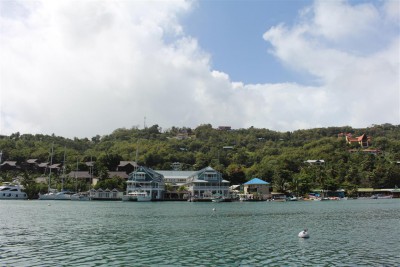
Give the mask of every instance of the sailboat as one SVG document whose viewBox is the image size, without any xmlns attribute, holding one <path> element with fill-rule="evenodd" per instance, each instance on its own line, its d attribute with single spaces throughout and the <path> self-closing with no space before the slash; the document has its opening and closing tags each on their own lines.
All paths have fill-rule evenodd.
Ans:
<svg viewBox="0 0 400 267">
<path fill-rule="evenodd" d="M 77 160 L 75 176 L 75 189 L 76 193 L 72 195 L 71 196 L 71 200 L 78 201 L 87 201 L 91 200 L 91 198 L 89 194 L 89 192 L 77 192 L 77 180 L 78 166 L 78 158 Z M 92 171 L 92 166 L 90 166 L 90 171 L 92 176 L 93 169 Z"/>
<path fill-rule="evenodd" d="M 218 189 L 218 193 L 215 194 L 211 199 L 212 202 L 224 202 L 225 200 L 225 199 L 222 193 L 221 192 L 221 181 L 222 177 L 219 175 L 218 179 L 219 179 Z"/>
<path fill-rule="evenodd" d="M 57 192 L 57 190 L 51 188 L 51 168 L 49 168 L 48 186 L 48 192 L 44 194 L 39 193 L 39 200 L 54 200 L 56 196 Z M 54 142 L 52 145 L 50 156 L 50 166 L 52 166 L 53 155 L 54 147 Z"/>
<path fill-rule="evenodd" d="M 65 169 L 65 165 L 66 149 L 65 147 L 64 152 L 63 166 L 62 181 L 62 185 L 61 192 L 57 192 L 55 196 L 55 200 L 70 200 L 73 193 L 69 191 L 64 191 L 64 187 Z"/>
</svg>

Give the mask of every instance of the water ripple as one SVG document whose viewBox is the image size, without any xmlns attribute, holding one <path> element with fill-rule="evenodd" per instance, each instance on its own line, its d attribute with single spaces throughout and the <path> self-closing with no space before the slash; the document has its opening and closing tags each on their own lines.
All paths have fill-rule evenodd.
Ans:
<svg viewBox="0 0 400 267">
<path fill-rule="evenodd" d="M 395 237 L 400 235 L 400 230 L 398 226 L 400 210 L 399 200 L 383 201 L 353 201 L 306 203 L 272 203 L 268 202 L 250 203 L 221 203 L 217 205 L 210 203 L 175 203 L 69 202 L 48 202 L 52 205 L 47 207 L 47 202 L 39 201 L 19 202 L 15 201 L 0 202 L 3 216 L 0 217 L 0 266 L 261 266 L 396 266 L 400 262 L 398 241 Z M 310 229 L 311 238 L 307 240 L 299 239 L 296 234 L 305 227 Z M 212 211 L 212 207 L 217 207 L 217 211 Z"/>
</svg>

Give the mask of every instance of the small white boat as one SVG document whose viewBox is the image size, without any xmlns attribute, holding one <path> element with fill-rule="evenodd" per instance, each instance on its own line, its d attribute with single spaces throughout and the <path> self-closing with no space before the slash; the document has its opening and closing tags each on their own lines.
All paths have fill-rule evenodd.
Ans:
<svg viewBox="0 0 400 267">
<path fill-rule="evenodd" d="M 39 200 L 54 200 L 56 197 L 57 193 L 58 193 L 56 189 L 49 189 L 48 193 L 43 194 L 39 193 Z"/>
<path fill-rule="evenodd" d="M 220 202 L 224 202 L 225 200 L 223 195 L 221 194 L 214 194 L 216 195 L 212 196 L 211 201 L 216 203 Z"/>
<path fill-rule="evenodd" d="M 6 184 L 1 186 L 0 187 L 0 199 L 14 199 L 12 200 L 21 199 L 27 199 L 27 195 L 25 192 L 21 191 L 21 189 L 19 185 L 14 185 Z"/>
<path fill-rule="evenodd" d="M 305 229 L 299 233 L 298 236 L 300 238 L 309 238 L 309 234 L 307 229 Z"/>
<path fill-rule="evenodd" d="M 57 193 L 56 192 L 54 200 L 71 200 L 71 196 L 73 195 L 73 192 L 67 191 L 62 191 Z"/>
<path fill-rule="evenodd" d="M 218 203 L 219 202 L 224 202 L 225 201 L 223 197 L 214 197 L 216 198 L 212 198 L 212 202 Z"/>
<path fill-rule="evenodd" d="M 129 192 L 128 194 L 123 196 L 122 200 L 125 201 L 132 201 L 145 202 L 150 201 L 152 200 L 151 195 L 144 191 L 132 191 L 134 192 Z"/>
<path fill-rule="evenodd" d="M 391 199 L 394 197 L 391 195 L 378 194 L 371 196 L 371 199 Z"/>
<path fill-rule="evenodd" d="M 72 197 L 70 199 L 74 201 L 87 201 L 91 200 L 91 199 L 88 193 L 76 193 L 70 196 Z"/>
</svg>

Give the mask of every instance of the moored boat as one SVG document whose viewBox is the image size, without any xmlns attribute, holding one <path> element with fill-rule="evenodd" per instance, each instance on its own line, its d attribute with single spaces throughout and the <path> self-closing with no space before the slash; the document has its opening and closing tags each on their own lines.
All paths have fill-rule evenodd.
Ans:
<svg viewBox="0 0 400 267">
<path fill-rule="evenodd" d="M 5 184 L 5 185 L 0 186 L 0 199 L 11 199 L 15 200 L 20 199 L 27 199 L 27 194 L 21 190 L 20 186 L 18 185 Z"/>
<path fill-rule="evenodd" d="M 62 192 L 57 192 L 55 195 L 54 200 L 71 200 L 71 196 L 73 195 L 73 192 L 67 191 L 60 191 Z"/>
<path fill-rule="evenodd" d="M 223 196 L 215 196 L 211 198 L 211 201 L 216 203 L 219 202 L 224 202 L 225 200 Z"/>
<path fill-rule="evenodd" d="M 58 193 L 56 189 L 48 189 L 48 192 L 44 194 L 39 193 L 39 200 L 54 200 L 56 197 L 57 193 Z"/>
<path fill-rule="evenodd" d="M 392 195 L 376 194 L 372 196 L 371 195 L 371 199 L 392 199 L 393 197 L 393 195 Z"/>
<path fill-rule="evenodd" d="M 132 191 L 134 192 L 129 192 L 128 194 L 123 196 L 122 199 L 124 201 L 133 201 L 144 202 L 151 201 L 152 199 L 150 195 L 147 192 L 143 191 Z"/>
<path fill-rule="evenodd" d="M 89 197 L 89 193 L 85 192 L 86 193 L 78 193 L 72 194 L 70 199 L 74 201 L 87 201 L 91 200 L 90 195 Z"/>
</svg>

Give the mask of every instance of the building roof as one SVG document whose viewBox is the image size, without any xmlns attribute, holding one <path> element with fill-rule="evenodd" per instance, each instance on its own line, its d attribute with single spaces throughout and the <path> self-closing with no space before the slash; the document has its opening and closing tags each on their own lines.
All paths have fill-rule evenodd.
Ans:
<svg viewBox="0 0 400 267">
<path fill-rule="evenodd" d="M 258 178 L 253 178 L 253 179 L 243 184 L 246 185 L 268 185 L 269 183 Z"/>
<path fill-rule="evenodd" d="M 50 164 L 47 162 L 43 162 L 45 163 L 41 163 L 37 166 L 42 167 L 43 167 L 43 168 L 48 166 Z"/>
<path fill-rule="evenodd" d="M 360 192 L 372 192 L 375 190 L 372 188 L 358 188 L 357 191 Z"/>
<path fill-rule="evenodd" d="M 179 179 L 186 178 L 190 176 L 195 173 L 197 172 L 195 171 L 186 171 L 168 170 L 156 170 L 156 171 L 164 176 L 164 178 L 174 178 Z"/>
<path fill-rule="evenodd" d="M 16 167 L 16 163 L 18 162 L 15 161 L 5 161 L 0 165 L 3 166 L 7 165 L 11 166 Z"/>
<path fill-rule="evenodd" d="M 311 163 L 309 164 L 316 163 L 324 163 L 326 162 L 322 159 L 317 159 L 319 160 L 308 160 L 304 162 L 307 163 Z"/>
<path fill-rule="evenodd" d="M 124 167 L 128 165 L 132 165 L 132 166 L 136 167 L 139 165 L 134 161 L 120 161 L 120 165 L 119 163 L 118 167 Z"/>
<path fill-rule="evenodd" d="M 144 173 L 145 175 L 145 181 L 150 182 L 163 182 L 164 176 L 160 173 L 157 172 L 150 168 L 142 166 L 139 166 L 135 171 L 129 174 L 128 178 L 128 182 L 135 181 L 137 180 L 137 176 L 136 175 L 140 173 Z"/>
</svg>

